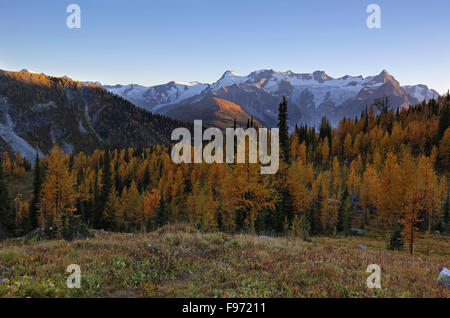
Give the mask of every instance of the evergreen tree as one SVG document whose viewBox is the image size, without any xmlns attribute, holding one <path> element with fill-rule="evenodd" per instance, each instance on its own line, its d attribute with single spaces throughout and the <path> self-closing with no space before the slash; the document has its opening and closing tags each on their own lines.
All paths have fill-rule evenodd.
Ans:
<svg viewBox="0 0 450 318">
<path fill-rule="evenodd" d="M 166 224 L 168 221 L 168 217 L 165 205 L 163 194 L 161 194 L 160 200 L 157 212 L 157 224 L 158 226 L 162 226 Z"/>
<path fill-rule="evenodd" d="M 399 223 L 397 223 L 392 232 L 390 236 L 389 242 L 388 245 L 388 249 L 393 250 L 399 250 L 403 248 L 404 244 L 402 237 L 403 226 Z"/>
<path fill-rule="evenodd" d="M 350 235 L 350 231 L 352 223 L 352 220 L 353 208 L 350 200 L 350 196 L 347 189 L 345 189 L 341 199 L 341 203 L 338 212 L 338 231 L 342 232 L 346 235 Z"/>
<path fill-rule="evenodd" d="M 450 102 L 447 101 L 446 104 L 441 111 L 440 118 L 439 117 L 438 136 L 438 140 L 442 139 L 443 136 L 448 127 L 450 127 Z"/>
<path fill-rule="evenodd" d="M 391 105 L 389 96 L 383 96 L 383 97 L 375 99 L 374 101 L 374 105 L 382 115 L 386 115 L 388 112 Z"/>
<path fill-rule="evenodd" d="M 325 117 L 323 117 L 319 128 L 319 139 L 322 140 L 326 138 L 328 138 L 329 144 L 329 146 L 331 146 L 332 134 L 331 132 L 332 130 L 329 120 Z"/>
<path fill-rule="evenodd" d="M 281 159 L 285 160 L 285 162 L 290 163 L 290 142 L 289 137 L 288 116 L 288 112 L 287 99 L 283 95 L 283 101 L 279 104 L 278 123 L 279 133 L 280 151 Z"/>
<path fill-rule="evenodd" d="M 71 152 L 69 156 L 69 172 L 72 173 L 73 166 L 74 162 L 74 154 Z"/>
<path fill-rule="evenodd" d="M 143 190 L 144 192 L 146 189 L 150 184 L 151 179 L 150 168 L 148 164 L 147 164 L 145 168 L 142 184 Z"/>
<path fill-rule="evenodd" d="M 10 234 L 13 233 L 14 220 L 13 215 L 13 210 L 12 210 L 7 181 L 3 166 L 3 160 L 1 155 L 0 157 L 0 228 L 7 232 L 6 234 Z"/>
<path fill-rule="evenodd" d="M 33 196 L 29 211 L 30 224 L 32 229 L 38 228 L 38 214 L 41 197 L 41 193 L 44 174 L 41 166 L 41 162 L 38 154 L 36 154 L 36 157 L 34 169 L 33 192 Z"/>
<path fill-rule="evenodd" d="M 447 226 L 449 225 L 450 217 L 450 190 L 448 190 L 447 193 L 446 201 L 444 205 L 443 212 L 443 220 Z"/>
<path fill-rule="evenodd" d="M 94 223 L 94 227 L 99 228 L 103 226 L 110 227 L 112 224 L 104 224 L 103 219 L 104 221 L 103 214 L 104 210 L 110 194 L 112 190 L 113 184 L 111 166 L 111 159 L 109 150 L 107 150 L 104 155 L 103 162 L 101 180 L 102 187 L 101 187 L 99 196 L 98 197 L 96 207 L 96 215 Z"/>
<path fill-rule="evenodd" d="M 96 228 L 101 219 L 102 213 L 100 209 L 100 192 L 98 182 L 98 176 L 96 176 L 94 182 L 92 186 L 93 188 L 91 192 L 93 198 L 90 207 L 93 213 L 89 213 L 90 225 L 94 228 Z"/>
<path fill-rule="evenodd" d="M 279 199 L 276 204 L 275 209 L 276 213 L 270 216 L 269 218 L 273 228 L 278 232 L 282 232 L 285 225 L 290 226 L 293 218 L 292 214 L 293 208 L 293 199 L 287 186 L 287 166 L 282 162 L 289 163 L 290 159 L 290 144 L 287 109 L 287 101 L 286 97 L 283 97 L 283 101 L 279 105 L 278 124 L 279 132 L 280 154 L 280 158 L 281 162 L 280 169 L 276 176 L 276 184 L 275 188 L 277 189 L 279 195 Z"/>
</svg>

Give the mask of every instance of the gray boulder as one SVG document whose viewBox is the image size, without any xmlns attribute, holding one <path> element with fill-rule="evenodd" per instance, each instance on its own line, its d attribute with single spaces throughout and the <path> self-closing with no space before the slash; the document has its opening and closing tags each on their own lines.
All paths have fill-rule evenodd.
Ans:
<svg viewBox="0 0 450 318">
<path fill-rule="evenodd" d="M 353 228 L 350 229 L 351 234 L 355 235 L 360 236 L 367 234 L 367 230 L 363 229 Z"/>
<path fill-rule="evenodd" d="M 359 244 L 358 243 L 357 248 L 364 250 L 368 249 L 367 248 L 366 246 L 362 244 Z"/>
<path fill-rule="evenodd" d="M 444 268 L 440 273 L 438 279 L 437 278 L 437 283 L 438 285 L 442 284 L 447 287 L 450 287 L 450 270 L 449 270 L 446 268 Z"/>
</svg>

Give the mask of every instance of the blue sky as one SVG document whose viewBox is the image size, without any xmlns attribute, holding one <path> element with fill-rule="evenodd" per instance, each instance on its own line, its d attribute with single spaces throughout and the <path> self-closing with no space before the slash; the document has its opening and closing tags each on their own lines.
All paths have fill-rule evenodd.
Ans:
<svg viewBox="0 0 450 318">
<path fill-rule="evenodd" d="M 41 0 L 0 0 L 0 69 L 19 70 L 24 68 L 56 76 L 66 75 L 77 80 L 101 81 L 106 84 L 123 84 L 134 83 L 149 85 L 165 83 L 172 80 L 214 82 L 228 69 L 245 75 L 255 70 L 272 68 L 281 71 L 308 72 L 323 70 L 335 77 L 346 75 L 375 75 L 385 68 L 403 84 L 426 84 L 442 93 L 450 88 L 450 0 L 369 0 L 310 0 L 306 1 L 294 0 L 112 0 Z M 373 2 L 381 6 L 382 29 L 368 29 L 366 7 Z M 68 29 L 66 7 L 74 2 L 81 7 L 82 29 Z"/>
</svg>

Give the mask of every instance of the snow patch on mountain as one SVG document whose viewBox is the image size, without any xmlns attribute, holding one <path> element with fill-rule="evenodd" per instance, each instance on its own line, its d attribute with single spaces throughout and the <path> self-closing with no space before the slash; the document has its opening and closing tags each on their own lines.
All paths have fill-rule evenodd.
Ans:
<svg viewBox="0 0 450 318">
<path fill-rule="evenodd" d="M 331 102 L 337 105 L 341 104 L 348 99 L 355 98 L 362 89 L 375 89 L 381 86 L 383 82 L 373 81 L 373 77 L 366 80 L 361 76 L 351 76 L 347 75 L 343 77 L 335 79 L 327 75 L 325 72 L 317 71 L 311 74 L 296 74 L 290 71 L 286 72 L 277 72 L 273 71 L 270 78 L 265 80 L 261 87 L 274 94 L 279 93 L 281 85 L 288 83 L 292 88 L 290 99 L 298 100 L 305 91 L 309 92 L 314 95 L 313 100 L 316 108 L 325 102 Z M 249 82 L 253 81 L 250 78 Z"/>
<path fill-rule="evenodd" d="M 234 71 L 227 70 L 218 81 L 211 85 L 211 89 L 212 91 L 216 91 L 224 87 L 225 87 L 246 82 L 250 78 L 247 76 L 243 76 Z"/>
<path fill-rule="evenodd" d="M 433 98 L 437 98 L 440 94 L 438 92 L 432 89 L 430 89 L 425 85 L 420 84 L 418 85 L 406 85 L 401 87 L 410 95 L 414 97 L 421 102 L 424 100 L 428 101 L 429 100 Z"/>
<path fill-rule="evenodd" d="M 115 94 L 123 97 L 128 99 L 129 98 L 139 98 L 143 95 L 144 95 L 148 88 L 140 85 L 135 84 L 131 84 L 129 85 L 118 85 L 111 87 L 108 88 L 109 91 Z"/>
<path fill-rule="evenodd" d="M 210 85 L 197 82 L 188 82 L 190 83 L 172 81 L 166 84 L 148 87 L 135 84 L 126 85 L 106 86 L 104 88 L 111 92 L 128 100 L 140 107 L 142 107 L 150 111 L 155 111 L 167 105 L 173 104 L 199 94 Z"/>
<path fill-rule="evenodd" d="M 164 90 L 164 89 L 161 90 L 162 87 L 152 87 L 147 90 L 146 96 L 153 96 L 153 93 L 159 99 L 160 104 L 152 108 L 153 112 L 157 110 L 164 106 L 176 103 L 191 97 L 199 94 L 210 85 L 197 82 L 183 83 L 185 82 L 174 82 L 167 83 L 168 89 Z"/>
<path fill-rule="evenodd" d="M 88 133 L 88 132 L 84 127 L 81 119 L 79 122 L 79 131 L 82 133 Z"/>
<path fill-rule="evenodd" d="M 103 86 L 108 90 L 147 110 L 164 114 L 180 106 L 193 103 L 201 100 L 210 93 L 217 94 L 222 98 L 237 104 L 253 116 L 260 119 L 271 117 L 271 121 L 276 120 L 277 102 L 283 96 L 287 97 L 291 106 L 297 113 L 292 114 L 295 120 L 315 125 L 319 122 L 321 117 L 326 115 L 334 118 L 334 122 L 350 113 L 354 113 L 361 107 L 373 102 L 373 98 L 386 95 L 395 96 L 402 107 L 406 107 L 411 103 L 421 102 L 440 95 L 424 85 L 407 86 L 401 87 L 398 81 L 384 69 L 379 75 L 365 77 L 346 75 L 335 79 L 322 71 L 316 71 L 312 73 L 295 73 L 291 71 L 280 72 L 272 69 L 268 70 L 264 69 L 252 72 L 245 77 L 234 71 L 228 70 L 213 84 L 175 82 L 149 87 L 134 85 Z"/>
<path fill-rule="evenodd" d="M 38 73 L 32 71 L 28 69 L 23 69 L 19 72 L 23 73 L 27 73 L 36 74 Z"/>
</svg>

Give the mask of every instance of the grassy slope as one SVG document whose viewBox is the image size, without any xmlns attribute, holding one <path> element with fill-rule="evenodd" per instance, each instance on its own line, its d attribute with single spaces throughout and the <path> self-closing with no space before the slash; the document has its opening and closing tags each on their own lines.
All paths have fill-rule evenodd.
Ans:
<svg viewBox="0 0 450 318">
<path fill-rule="evenodd" d="M 187 226 L 177 225 L 144 235 L 135 235 L 97 232 L 94 239 L 73 242 L 55 241 L 32 242 L 8 241 L 0 243 L 0 264 L 11 269 L 8 273 L 0 272 L 0 279 L 5 277 L 10 280 L 0 284 L 0 296 L 101 297 L 252 297 L 450 297 L 450 289 L 436 285 L 436 278 L 444 266 L 449 266 L 450 238 L 434 236 L 431 256 L 424 256 L 424 239 L 418 243 L 417 255 L 411 256 L 404 252 L 389 252 L 384 249 L 384 242 L 377 236 L 345 239 L 315 237 L 311 243 L 285 238 L 267 238 L 249 235 L 231 235 L 220 233 L 202 234 Z M 382 267 L 381 290 L 373 290 L 366 288 L 366 267 L 374 262 Z M 65 272 L 67 266 L 73 263 L 80 264 L 82 272 L 82 289 L 66 289 L 66 280 L 69 274 Z M 355 247 L 358 243 L 367 244 L 368 250 L 362 250 Z"/>
</svg>

